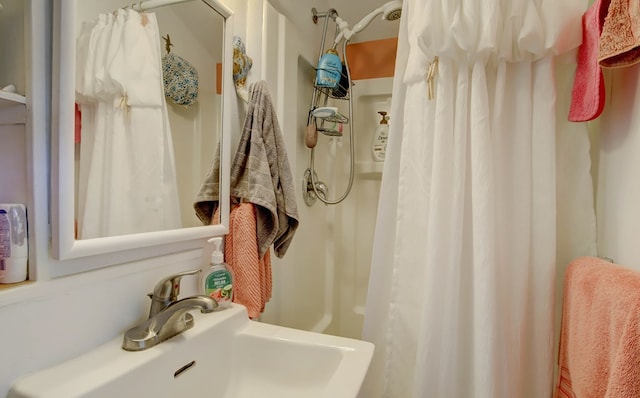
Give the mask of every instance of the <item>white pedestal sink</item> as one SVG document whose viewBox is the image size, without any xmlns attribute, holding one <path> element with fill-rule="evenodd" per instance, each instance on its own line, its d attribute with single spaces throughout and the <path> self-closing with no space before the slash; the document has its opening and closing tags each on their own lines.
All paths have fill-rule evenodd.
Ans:
<svg viewBox="0 0 640 398">
<path fill-rule="evenodd" d="M 195 327 L 144 351 L 130 352 L 123 350 L 121 337 L 81 356 L 40 372 L 20 378 L 9 391 L 8 398 L 107 398 L 152 397 L 157 398 L 196 397 L 245 398 L 356 398 L 373 355 L 373 344 L 357 340 L 309 332 L 250 321 L 244 307 L 234 304 L 231 308 L 208 314 L 192 311 L 195 321 Z"/>
</svg>

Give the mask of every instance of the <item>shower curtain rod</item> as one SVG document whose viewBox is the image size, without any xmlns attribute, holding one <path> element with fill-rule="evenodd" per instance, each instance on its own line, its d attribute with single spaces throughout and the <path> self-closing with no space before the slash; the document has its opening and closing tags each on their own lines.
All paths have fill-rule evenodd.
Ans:
<svg viewBox="0 0 640 398">
<path fill-rule="evenodd" d="M 139 11 L 146 11 L 157 8 L 186 2 L 195 1 L 193 0 L 149 0 L 145 1 L 141 1 L 133 6 Z"/>
</svg>

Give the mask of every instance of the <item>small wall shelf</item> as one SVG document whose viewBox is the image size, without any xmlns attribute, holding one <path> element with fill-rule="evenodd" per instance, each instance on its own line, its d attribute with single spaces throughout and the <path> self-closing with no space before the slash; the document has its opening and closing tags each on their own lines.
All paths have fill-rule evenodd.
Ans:
<svg viewBox="0 0 640 398">
<path fill-rule="evenodd" d="M 10 92 L 0 91 L 0 109 L 8 106 L 12 106 L 16 104 L 26 104 L 26 97 L 15 93 Z"/>
<path fill-rule="evenodd" d="M 384 165 L 384 162 L 366 161 L 368 162 L 356 162 L 356 173 L 362 177 L 377 178 L 381 177 Z"/>
<path fill-rule="evenodd" d="M 9 92 L 0 91 L 0 125 L 17 124 L 24 124 L 26 121 L 26 98 L 21 95 Z"/>
<path fill-rule="evenodd" d="M 32 281 L 27 280 L 25 281 L 15 283 L 7 284 L 0 284 L 0 291 L 13 288 L 18 286 L 22 286 L 26 285 L 31 284 L 34 282 Z"/>
</svg>

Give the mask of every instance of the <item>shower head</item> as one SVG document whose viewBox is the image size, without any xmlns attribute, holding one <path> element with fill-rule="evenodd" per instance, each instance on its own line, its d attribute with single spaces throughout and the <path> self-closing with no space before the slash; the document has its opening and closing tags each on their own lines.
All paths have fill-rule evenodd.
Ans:
<svg viewBox="0 0 640 398">
<path fill-rule="evenodd" d="M 388 21 L 393 21 L 399 19 L 401 16 L 401 2 L 399 6 L 393 6 L 395 5 L 389 3 L 390 7 L 385 9 L 385 11 L 383 14 L 383 19 L 390 20 Z M 390 2 L 393 3 L 400 3 L 398 2 Z"/>
<path fill-rule="evenodd" d="M 339 17 L 336 17 L 336 22 L 340 30 L 334 42 L 334 46 L 338 44 L 342 38 L 348 40 L 355 34 L 367 27 L 376 16 L 382 14 L 382 19 L 384 20 L 393 21 L 399 19 L 401 15 L 402 1 L 393 0 L 383 4 L 380 8 L 375 9 L 365 16 L 357 23 L 354 25 L 353 29 L 348 29 L 348 24 Z"/>
</svg>

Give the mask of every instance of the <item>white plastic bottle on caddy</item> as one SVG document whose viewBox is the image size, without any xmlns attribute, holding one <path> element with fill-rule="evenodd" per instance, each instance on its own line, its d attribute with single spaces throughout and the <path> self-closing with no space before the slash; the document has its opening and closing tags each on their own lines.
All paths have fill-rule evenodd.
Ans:
<svg viewBox="0 0 640 398">
<path fill-rule="evenodd" d="M 378 112 L 382 117 L 382 118 L 374 135 L 372 147 L 372 153 L 374 161 L 381 162 L 385 160 L 387 142 L 388 134 L 389 129 L 387 112 L 383 111 Z"/>
</svg>

